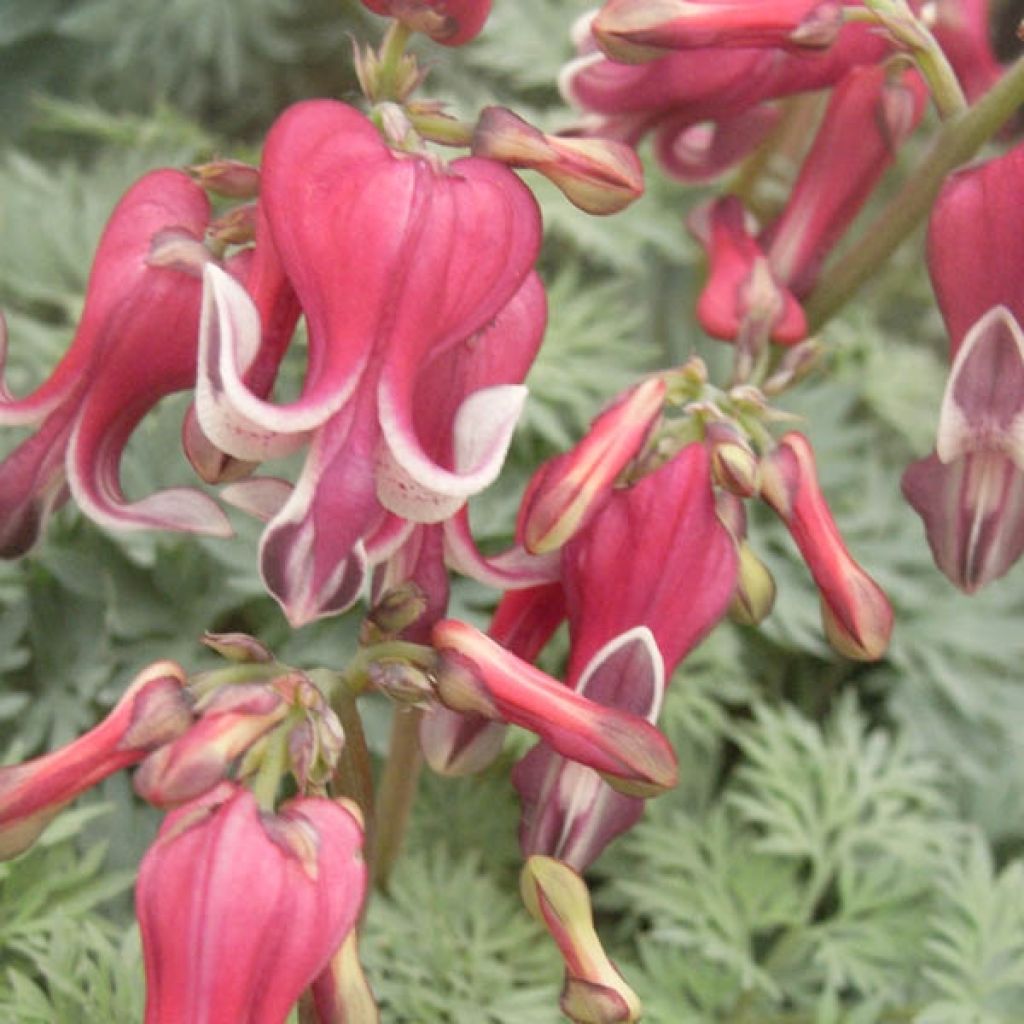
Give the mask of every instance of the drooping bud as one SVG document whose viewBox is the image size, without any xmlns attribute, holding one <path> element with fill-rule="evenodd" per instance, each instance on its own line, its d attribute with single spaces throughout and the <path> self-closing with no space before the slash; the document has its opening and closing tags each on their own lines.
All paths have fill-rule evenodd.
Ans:
<svg viewBox="0 0 1024 1024">
<path fill-rule="evenodd" d="M 255 241 L 259 216 L 257 203 L 249 203 L 230 210 L 210 222 L 207 234 L 208 239 L 221 250 L 230 245 L 243 245 Z"/>
<path fill-rule="evenodd" d="M 736 591 L 729 609 L 730 618 L 741 624 L 752 626 L 760 624 L 771 612 L 774 606 L 776 595 L 776 586 L 772 574 L 744 539 L 737 546 L 739 559 Z"/>
<path fill-rule="evenodd" d="M 313 984 L 309 994 L 300 1005 L 299 1024 L 379 1024 L 380 1014 L 371 988 L 359 960 L 357 934 L 353 930 Z"/>
<path fill-rule="evenodd" d="M 422 588 L 413 580 L 407 580 L 402 583 L 385 591 L 371 609 L 360 630 L 360 643 L 365 646 L 395 638 L 411 625 L 418 621 L 427 609 L 427 597 Z"/>
<path fill-rule="evenodd" d="M 470 41 L 480 32 L 490 12 L 492 0 L 362 0 L 364 6 L 378 14 L 395 18 L 414 31 L 428 35 L 436 42 L 449 46 L 461 45 Z"/>
<path fill-rule="evenodd" d="M 357 921 L 365 892 L 367 871 L 361 855 L 363 836 L 359 820 L 344 805 L 327 799 L 303 798 L 286 803 L 277 815 L 262 814 L 251 792 L 227 783 L 169 815 L 140 866 L 136 897 L 147 981 L 145 1024 L 180 1024 L 185 1021 L 245 1021 L 249 1024 L 281 1024 L 303 992 L 319 976 Z"/>
<path fill-rule="evenodd" d="M 757 493 L 759 484 L 759 466 L 756 454 L 744 435 L 733 424 L 723 421 L 713 421 L 706 426 L 706 438 L 710 446 L 712 475 L 717 485 L 742 498 L 748 498 Z"/>
<path fill-rule="evenodd" d="M 594 19 L 592 30 L 598 45 L 611 59 L 625 63 L 641 63 L 659 58 L 669 51 L 714 47 L 772 47 L 824 48 L 832 43 L 843 24 L 842 5 L 836 0 L 784 0 L 767 3 L 762 0 L 635 0 L 608 0 Z"/>
<path fill-rule="evenodd" d="M 10 859 L 30 847 L 50 822 L 66 804 L 109 775 L 142 760 L 152 751 L 180 736 L 192 724 L 192 715 L 185 693 L 186 678 L 181 668 L 173 662 L 157 662 L 136 676 L 131 685 L 103 722 L 64 748 L 22 764 L 0 768 L 0 859 Z"/>
<path fill-rule="evenodd" d="M 136 793 L 157 807 L 175 806 L 193 799 L 212 789 L 225 778 L 233 762 L 259 739 L 285 718 L 289 709 L 285 700 L 269 685 L 252 683 L 229 686 L 218 692 L 204 708 L 201 718 L 181 736 L 150 754 L 136 772 L 133 782 Z"/>
<path fill-rule="evenodd" d="M 536 555 L 561 548 L 601 506 L 611 492 L 616 479 L 641 449 L 662 408 L 666 393 L 665 381 L 650 377 L 628 392 L 624 397 L 594 420 L 586 436 L 572 450 L 549 461 L 536 473 L 522 502 L 516 534 L 526 549 Z"/>
<path fill-rule="evenodd" d="M 536 170 L 555 184 L 575 206 L 590 214 L 605 215 L 618 213 L 644 194 L 643 166 L 633 149 L 623 143 L 603 138 L 573 137 L 545 134 L 506 108 L 491 106 L 483 111 L 473 135 L 472 150 L 474 155 L 496 160 L 513 167 Z"/>
<path fill-rule="evenodd" d="M 227 159 L 219 159 L 207 163 L 191 166 L 186 169 L 204 189 L 222 197 L 237 199 L 253 199 L 258 196 L 260 187 L 260 174 L 258 168 L 237 160 Z"/>
<path fill-rule="evenodd" d="M 576 1024 L 631 1024 L 641 1018 L 642 1006 L 637 996 L 605 953 L 595 929 L 588 891 L 582 878 L 568 866 L 551 857 L 533 855 L 526 861 L 521 876 L 521 894 L 528 912 L 547 929 L 561 952 L 566 967 L 565 982 L 560 1002 L 561 1010 Z"/>
<path fill-rule="evenodd" d="M 230 661 L 242 664 L 267 664 L 274 660 L 272 652 L 254 637 L 243 633 L 218 633 L 206 632 L 202 638 L 202 643 Z"/>
<path fill-rule="evenodd" d="M 371 662 L 368 668 L 368 674 L 371 685 L 398 704 L 425 709 L 430 708 L 434 702 L 434 689 L 429 675 L 423 670 L 405 661 L 397 659 L 382 659 Z"/>
<path fill-rule="evenodd" d="M 741 202 L 733 195 L 697 209 L 688 219 L 688 227 L 709 252 L 709 276 L 698 301 L 697 316 L 702 326 L 711 336 L 740 343 L 752 361 L 769 340 L 786 345 L 794 344 L 807 336 L 807 324 L 803 310 L 794 297 L 771 271 L 767 258 L 756 240 Z"/>
<path fill-rule="evenodd" d="M 886 653 L 893 623 L 892 609 L 883 591 L 853 559 L 843 541 L 820 488 L 812 449 L 805 436 L 790 432 L 782 438 L 777 448 L 762 459 L 762 480 L 761 495 L 786 524 L 810 570 L 821 595 L 823 623 L 828 640 L 838 651 L 855 660 L 878 660 Z"/>
<path fill-rule="evenodd" d="M 434 627 L 433 641 L 442 659 L 437 674 L 438 695 L 448 707 L 519 725 L 534 732 L 566 758 L 596 769 L 615 790 L 633 796 L 651 797 L 676 785 L 678 768 L 672 748 L 661 732 L 640 716 L 600 705 L 578 694 L 522 660 L 467 624 L 445 619 Z"/>
</svg>

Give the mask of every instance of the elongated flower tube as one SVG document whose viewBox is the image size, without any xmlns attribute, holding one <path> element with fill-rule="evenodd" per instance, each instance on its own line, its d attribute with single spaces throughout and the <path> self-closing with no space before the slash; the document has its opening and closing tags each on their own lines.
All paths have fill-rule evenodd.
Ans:
<svg viewBox="0 0 1024 1024">
<path fill-rule="evenodd" d="M 793 345 L 807 336 L 807 323 L 802 307 L 780 277 L 774 273 L 764 250 L 755 238 L 740 200 L 733 195 L 715 200 L 710 207 L 699 207 L 689 219 L 689 227 L 708 251 L 709 265 L 708 279 L 698 301 L 697 316 L 703 328 L 713 337 L 734 342 L 753 356 L 770 340 L 780 344 Z"/>
<path fill-rule="evenodd" d="M 854 660 L 874 661 L 883 657 L 887 649 L 893 625 L 893 611 L 883 591 L 853 559 L 843 541 L 820 488 L 812 449 L 806 436 L 790 432 L 782 438 L 777 448 L 763 457 L 761 495 L 785 523 L 810 570 L 821 596 L 821 606 L 824 629 L 832 647 Z"/>
<path fill-rule="evenodd" d="M 563 550 L 563 578 L 570 623 L 571 650 L 566 685 L 591 701 L 656 721 L 668 675 L 727 612 L 738 577 L 735 544 L 716 513 L 708 450 L 695 443 L 635 485 L 616 491 L 588 525 Z M 541 742 L 512 771 L 523 808 L 520 841 L 524 854 L 541 853 L 556 857 L 583 871 L 612 839 L 634 825 L 643 812 L 643 801 L 614 790 L 595 772 L 560 755 L 551 745 Z M 614 591 L 606 584 L 615 579 Z"/>
<path fill-rule="evenodd" d="M 171 662 L 156 662 L 138 675 L 103 722 L 64 748 L 22 764 L 0 768 L 0 860 L 13 857 L 27 849 L 66 804 L 114 772 L 142 761 L 150 752 L 185 732 L 192 723 L 192 715 L 184 693 L 186 679 L 181 667 Z"/>
<path fill-rule="evenodd" d="M 442 620 L 433 630 L 433 642 L 441 658 L 437 681 L 439 697 L 448 707 L 521 726 L 535 732 L 563 756 L 595 769 L 615 788 L 632 796 L 652 796 L 674 786 L 677 780 L 677 761 L 665 737 L 644 719 L 630 713 L 604 707 L 587 700 L 509 652 L 473 627 L 454 620 Z"/>
<path fill-rule="evenodd" d="M 605 139 L 566 137 L 545 134 L 514 113 L 502 107 L 486 107 L 482 113 L 474 131 L 471 151 L 476 155 L 497 160 L 509 166 L 536 170 L 558 187 L 574 205 L 591 214 L 604 215 L 619 212 L 644 194 L 643 168 L 635 152 L 623 143 Z"/>
<path fill-rule="evenodd" d="M 538 554 L 559 549 L 598 511 L 611 494 L 616 478 L 639 453 L 663 406 L 667 386 L 662 379 L 650 378 L 628 391 L 592 422 L 586 436 L 573 449 L 546 462 L 534 475 L 521 503 L 517 526 L 517 536 L 527 551 Z"/>
<path fill-rule="evenodd" d="M 364 897 L 367 873 L 361 856 L 362 828 L 356 816 L 339 803 L 322 798 L 300 798 L 286 803 L 276 815 L 262 813 L 250 791 L 225 783 L 205 796 L 169 814 L 141 864 L 136 892 L 147 982 L 145 1024 L 219 1024 L 282 1024 L 304 990 L 318 977 L 355 925 Z"/>
<path fill-rule="evenodd" d="M 928 264 L 935 292 L 950 336 L 951 370 L 941 408 L 936 448 L 932 455 L 911 465 L 903 476 L 903 493 L 922 519 L 936 564 L 958 587 L 969 593 L 1004 575 L 1024 553 L 1024 333 L 1021 326 L 1024 315 L 1024 221 L 1018 195 L 1024 176 L 1024 147 L 1019 146 L 1003 156 L 955 175 L 947 181 L 934 207 L 928 235 Z"/>
<path fill-rule="evenodd" d="M 231 532 L 227 519 L 211 499 L 192 489 L 176 488 L 128 502 L 119 483 L 119 457 L 138 422 L 164 396 L 191 386 L 195 378 L 200 282 L 175 267 L 174 252 L 181 247 L 199 249 L 210 211 L 204 192 L 183 173 L 164 169 L 144 176 L 121 199 L 100 240 L 89 281 L 84 311 L 72 344 L 49 378 L 30 395 L 16 400 L 0 386 L 0 424 L 39 424 L 39 429 L 0 463 L 0 556 L 11 557 L 24 553 L 35 542 L 50 511 L 66 497 L 65 480 L 84 513 L 104 526 L 180 530 L 224 536 Z"/>
<path fill-rule="evenodd" d="M 396 18 L 413 30 L 429 35 L 434 41 L 449 46 L 463 45 L 473 39 L 481 30 L 491 10 L 491 0 L 362 0 L 364 6 L 378 14 Z"/>
<path fill-rule="evenodd" d="M 760 245 L 766 253 L 774 276 L 802 299 L 816 283 L 822 264 L 873 191 L 877 183 L 923 115 L 928 92 L 919 74 L 911 70 L 895 76 L 883 65 L 853 68 L 835 87 L 813 145 L 802 166 L 784 211 L 760 237 Z"/>
<path fill-rule="evenodd" d="M 523 868 L 520 880 L 521 895 L 528 912 L 549 931 L 565 962 L 565 982 L 560 1001 L 561 1010 L 576 1024 L 627 1024 L 641 1019 L 642 1007 L 637 996 L 605 953 L 595 929 L 588 891 L 582 877 L 570 867 L 554 858 L 536 855 L 529 858 Z"/>
<path fill-rule="evenodd" d="M 441 774 L 458 776 L 478 772 L 488 766 L 501 751 L 506 731 L 505 724 L 472 712 L 458 712 L 445 707 L 436 707 L 420 721 L 420 742 L 425 758 L 433 770 Z M 507 591 L 499 602 L 488 631 L 491 638 L 525 662 L 533 662 L 565 617 L 565 604 L 561 583 L 551 583 L 529 588 Z"/>
<path fill-rule="evenodd" d="M 614 60 L 630 63 L 640 63 L 663 56 L 666 51 L 712 47 L 826 47 L 832 43 L 842 26 L 842 4 L 835 0 L 783 0 L 767 3 L 761 0 L 607 0 L 593 21 L 593 33 L 602 51 Z"/>
<path fill-rule="evenodd" d="M 538 344 L 544 320 L 543 292 L 529 273 L 540 244 L 539 214 L 532 196 L 506 167 L 473 157 L 442 166 L 434 159 L 391 152 L 367 118 L 343 104 L 322 100 L 297 104 L 279 117 L 266 141 L 260 198 L 280 261 L 306 315 L 310 340 L 308 373 L 300 399 L 282 407 L 264 401 L 246 387 L 243 376 L 260 349 L 260 320 L 244 291 L 215 268 L 207 270 L 197 405 L 202 430 L 218 447 L 240 459 L 279 456 L 309 443 L 310 449 L 297 484 L 273 515 L 261 543 L 262 578 L 296 625 L 346 608 L 357 596 L 369 560 L 363 543 L 389 512 L 419 522 L 441 522 L 497 476 L 526 393 L 518 383 Z M 449 358 L 445 394 L 458 397 L 439 439 L 430 406 L 442 396 L 431 383 L 446 379 L 440 361 Z M 482 360 L 497 383 L 473 389 Z"/>
</svg>

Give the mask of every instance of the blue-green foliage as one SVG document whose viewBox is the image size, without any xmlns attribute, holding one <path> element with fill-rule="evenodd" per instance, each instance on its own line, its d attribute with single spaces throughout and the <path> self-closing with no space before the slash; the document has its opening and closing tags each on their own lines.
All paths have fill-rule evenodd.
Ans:
<svg viewBox="0 0 1024 1024">
<path fill-rule="evenodd" d="M 1024 720 L 1021 570 L 971 600 L 954 591 L 932 566 L 919 522 L 898 497 L 901 467 L 929 450 L 944 376 L 944 341 L 915 246 L 909 247 L 870 291 L 826 329 L 826 368 L 783 400 L 815 443 L 824 489 L 854 554 L 891 594 L 898 620 L 890 657 L 874 668 L 844 663 L 823 643 L 816 592 L 787 534 L 765 509 L 752 517 L 751 540 L 779 582 L 778 607 L 761 629 L 723 627 L 685 663 L 674 683 L 662 722 L 679 750 L 681 786 L 652 805 L 639 828 L 613 845 L 591 874 L 603 937 L 656 1024 L 884 1024 L 1012 1024 L 1024 1019 L 1024 887 L 1018 855 L 1024 838 L 1024 756 L 1016 724 Z M 0 297 L 10 330 L 9 383 L 20 394 L 44 377 L 69 342 L 81 306 L 92 247 L 118 195 L 145 169 L 226 154 L 254 157 L 275 111 L 304 95 L 352 95 L 348 32 L 376 32 L 379 21 L 338 0 L 8 0 L 0 21 Z M 235 516 L 239 537 L 229 543 L 104 533 L 67 508 L 57 516 L 43 544 L 21 563 L 0 565 L 0 739 L 11 761 L 58 745 L 91 726 L 147 661 L 170 656 L 195 669 L 207 663 L 197 638 L 204 629 L 250 629 L 295 664 L 340 666 L 354 647 L 355 616 L 291 633 L 255 576 L 257 525 Z M 388 1024 L 539 1024 L 557 1019 L 558 967 L 552 946 L 517 903 L 516 804 L 504 762 L 480 780 L 424 779 L 404 862 L 370 912 L 362 949 Z M 531 174 L 548 227 L 541 268 L 549 287 L 552 324 L 530 381 L 531 398 L 503 481 L 473 504 L 474 522 L 486 543 L 508 540 L 521 490 L 539 460 L 574 443 L 606 400 L 647 370 L 716 350 L 700 337 L 690 312 L 703 269 L 681 219 L 704 194 L 665 182 L 652 167 L 647 198 L 608 221 L 583 215 Z M 121 779 L 103 788 L 113 806 L 99 825 L 85 809 L 61 817 L 38 849 L 0 870 L 0 1021 L 138 1021 L 141 1003 L 140 958 L 123 899 L 131 866 L 156 824 Z M 494 17 L 478 43 L 458 53 L 416 44 L 434 69 L 427 89 L 467 116 L 488 103 L 506 103 L 551 129 L 571 122 L 553 83 L 569 54 L 568 24 L 586 5 L 555 0 L 495 0 Z M 189 478 L 177 438 L 185 402 L 171 399 L 140 431 L 125 461 L 125 488 L 139 494 Z M 495 597 L 473 583 L 456 584 L 452 612 L 481 623 Z M 373 749 L 382 749 L 388 709 L 374 702 L 367 721 Z M 0 453 L 24 435 L 2 432 Z"/>
</svg>

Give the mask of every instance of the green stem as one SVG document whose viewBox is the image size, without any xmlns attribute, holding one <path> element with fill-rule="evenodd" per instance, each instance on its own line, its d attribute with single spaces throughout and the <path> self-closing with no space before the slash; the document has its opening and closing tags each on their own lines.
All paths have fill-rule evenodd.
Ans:
<svg viewBox="0 0 1024 1024">
<path fill-rule="evenodd" d="M 389 754 L 381 782 L 376 808 L 377 835 L 372 855 L 373 877 L 375 885 L 383 891 L 387 890 L 394 865 L 396 861 L 408 826 L 420 772 L 421 760 L 418 743 L 418 727 L 422 712 L 412 709 L 408 711 L 396 709 L 393 720 Z"/>
<path fill-rule="evenodd" d="M 375 94 L 373 98 L 376 102 L 394 99 L 405 53 L 412 31 L 400 21 L 394 20 L 391 24 L 381 44 Z"/>
<path fill-rule="evenodd" d="M 288 739 L 290 731 L 287 721 L 280 727 L 270 734 L 259 767 L 250 787 L 261 809 L 269 813 L 275 812 L 277 794 L 279 790 L 281 778 L 288 770 Z"/>
<path fill-rule="evenodd" d="M 1019 58 L 996 84 L 973 107 L 944 125 L 921 164 L 910 175 L 901 189 L 864 233 L 859 242 L 846 253 L 822 279 L 807 300 L 805 307 L 812 332 L 817 331 L 875 274 L 927 216 L 946 177 L 955 169 L 973 157 L 981 148 L 1009 119 L 1024 100 L 1024 58 Z"/>
<path fill-rule="evenodd" d="M 345 734 L 345 741 L 335 778 L 340 794 L 352 799 L 360 806 L 364 819 L 365 849 L 369 852 L 373 849 L 375 826 L 374 790 L 371 758 L 356 701 L 353 695 L 343 689 L 335 693 L 332 704 L 342 724 Z"/>
<path fill-rule="evenodd" d="M 414 109 L 407 107 L 406 114 L 413 128 L 421 137 L 438 144 L 456 147 L 469 147 L 472 143 L 475 125 L 443 114 L 435 114 L 417 113 Z"/>
</svg>

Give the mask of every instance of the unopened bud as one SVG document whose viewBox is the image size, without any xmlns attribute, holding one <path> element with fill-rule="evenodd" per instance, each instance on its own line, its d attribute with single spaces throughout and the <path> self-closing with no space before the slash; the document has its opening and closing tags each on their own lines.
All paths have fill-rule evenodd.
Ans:
<svg viewBox="0 0 1024 1024">
<path fill-rule="evenodd" d="M 747 533 L 747 518 L 746 509 L 742 499 L 729 491 L 718 491 L 715 496 L 716 513 L 719 519 L 726 527 L 737 542 L 743 540 Z"/>
<path fill-rule="evenodd" d="M 212 243 L 221 247 L 246 244 L 253 242 L 256 236 L 258 217 L 257 204 L 252 203 L 234 208 L 209 223 L 207 234 Z"/>
<path fill-rule="evenodd" d="M 269 649 L 253 637 L 243 633 L 216 633 L 206 632 L 202 638 L 202 643 L 230 661 L 238 663 L 269 663 L 273 661 L 273 656 Z"/>
<path fill-rule="evenodd" d="M 611 493 L 615 480 L 641 449 L 661 411 L 666 391 L 664 380 L 649 377 L 595 420 L 584 439 L 568 452 L 549 461 L 535 475 L 524 497 L 516 532 L 526 550 L 535 555 L 559 549 L 576 533 Z"/>
<path fill-rule="evenodd" d="M 521 894 L 528 912 L 548 930 L 559 949 L 565 964 L 565 983 L 560 1004 L 563 1012 L 576 1024 L 631 1024 L 641 1018 L 642 1006 L 637 996 L 605 953 L 595 929 L 588 890 L 580 875 L 561 861 L 542 855 L 528 857 L 521 874 Z"/>
<path fill-rule="evenodd" d="M 729 609 L 730 618 L 741 624 L 751 626 L 757 625 L 766 619 L 773 609 L 776 596 L 776 586 L 772 575 L 766 566 L 754 552 L 746 540 L 739 542 L 738 551 L 739 560 L 736 591 Z"/>
<path fill-rule="evenodd" d="M 189 167 L 188 171 L 202 188 L 219 196 L 236 199 L 253 199 L 258 196 L 260 188 L 260 172 L 256 167 L 231 159 L 221 159 Z"/>
<path fill-rule="evenodd" d="M 742 498 L 748 498 L 757 493 L 759 485 L 759 465 L 758 458 L 744 435 L 733 425 L 727 422 L 712 422 L 707 425 L 706 436 L 710 446 L 712 475 L 717 485 Z"/>
<path fill-rule="evenodd" d="M 136 772 L 133 783 L 136 792 L 154 806 L 165 807 L 183 803 L 209 791 L 226 778 L 232 762 L 281 721 L 288 714 L 288 705 L 270 686 L 261 684 L 240 684 L 220 690 L 205 708 L 201 718 L 180 737 L 150 754 Z"/>
<path fill-rule="evenodd" d="M 482 114 L 473 137 L 472 150 L 475 155 L 499 161 L 513 167 L 533 169 L 545 176 L 577 207 L 591 214 L 604 215 L 619 212 L 644 194 L 643 167 L 632 148 L 622 143 L 602 138 L 576 138 L 545 134 L 504 107 L 487 107 Z"/>
<path fill-rule="evenodd" d="M 368 667 L 368 676 L 371 683 L 375 688 L 399 704 L 422 708 L 430 708 L 436 699 L 433 683 L 427 673 L 407 662 L 396 659 L 372 661 Z"/>
<path fill-rule="evenodd" d="M 314 982 L 299 1006 L 299 1024 L 379 1024 L 380 1016 L 373 993 L 359 960 L 356 930 L 352 930 L 324 969 Z"/>
<path fill-rule="evenodd" d="M 428 601 L 425 593 L 415 582 L 410 580 L 386 591 L 375 604 L 361 626 L 360 633 L 360 645 L 367 646 L 382 642 L 397 637 L 406 629 L 418 621 L 427 609 Z"/>
<path fill-rule="evenodd" d="M 893 611 L 883 591 L 855 561 L 847 550 L 820 488 L 812 449 L 807 439 L 797 432 L 784 435 L 777 448 L 762 459 L 762 496 L 786 524 L 814 578 L 823 602 L 823 625 L 830 643 L 847 657 L 868 661 L 881 659 L 887 649 L 893 625 Z"/>
</svg>

